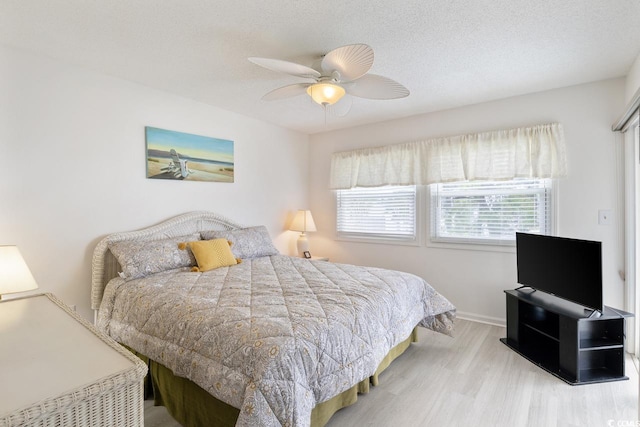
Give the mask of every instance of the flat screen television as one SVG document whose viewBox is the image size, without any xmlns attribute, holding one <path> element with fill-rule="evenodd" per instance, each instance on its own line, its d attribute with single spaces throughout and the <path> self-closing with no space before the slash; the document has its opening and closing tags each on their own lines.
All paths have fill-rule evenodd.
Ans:
<svg viewBox="0 0 640 427">
<path fill-rule="evenodd" d="M 517 270 L 518 284 L 548 293 L 598 311 L 603 312 L 602 269 L 602 253 L 601 242 L 523 233 L 516 233 Z"/>
</svg>

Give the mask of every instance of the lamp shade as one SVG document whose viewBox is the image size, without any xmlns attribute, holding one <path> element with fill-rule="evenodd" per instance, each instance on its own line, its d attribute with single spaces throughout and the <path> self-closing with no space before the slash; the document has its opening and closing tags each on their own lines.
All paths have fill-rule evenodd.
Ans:
<svg viewBox="0 0 640 427">
<path fill-rule="evenodd" d="M 39 288 L 37 284 L 21 254 L 16 246 L 0 246 L 0 296 L 3 294 L 21 292 Z"/>
<path fill-rule="evenodd" d="M 317 231 L 313 218 L 309 210 L 298 210 L 289 228 L 289 229 L 293 231 L 306 232 L 313 232 Z"/>
<path fill-rule="evenodd" d="M 315 102 L 321 105 L 332 105 L 341 99 L 345 94 L 345 89 L 340 86 L 330 83 L 317 83 L 312 85 L 307 88 L 307 92 Z"/>
</svg>

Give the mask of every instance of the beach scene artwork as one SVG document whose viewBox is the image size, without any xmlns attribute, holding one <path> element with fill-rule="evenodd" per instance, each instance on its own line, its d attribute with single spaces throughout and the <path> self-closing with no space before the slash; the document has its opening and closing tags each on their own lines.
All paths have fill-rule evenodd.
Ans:
<svg viewBox="0 0 640 427">
<path fill-rule="evenodd" d="M 233 141 L 150 127 L 145 127 L 147 158 L 147 178 L 192 181 L 229 182 L 234 182 L 234 145 Z"/>
</svg>

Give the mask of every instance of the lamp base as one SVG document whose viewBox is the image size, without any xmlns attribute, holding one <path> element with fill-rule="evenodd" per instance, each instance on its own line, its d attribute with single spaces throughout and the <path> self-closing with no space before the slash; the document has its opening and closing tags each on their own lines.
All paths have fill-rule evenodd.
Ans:
<svg viewBox="0 0 640 427">
<path fill-rule="evenodd" d="M 297 244 L 298 254 L 300 257 L 304 257 L 304 252 L 306 251 L 310 251 L 309 246 L 309 242 L 308 242 L 306 234 L 302 232 L 299 237 L 297 241 Z"/>
</svg>

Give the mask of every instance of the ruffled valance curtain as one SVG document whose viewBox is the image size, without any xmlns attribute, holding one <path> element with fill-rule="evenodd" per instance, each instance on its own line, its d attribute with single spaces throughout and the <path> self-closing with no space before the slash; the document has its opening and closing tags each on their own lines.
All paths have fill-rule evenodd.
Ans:
<svg viewBox="0 0 640 427">
<path fill-rule="evenodd" d="M 445 182 L 472 180 L 506 180 L 519 177 L 552 178 L 566 176 L 566 151 L 562 127 L 559 123 L 471 134 L 337 153 L 332 154 L 330 189 L 347 189 L 357 187 L 372 187 L 388 185 L 422 185 Z"/>
</svg>

